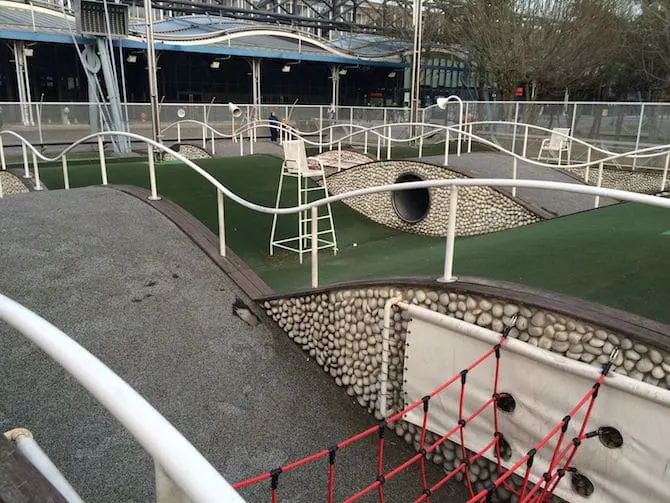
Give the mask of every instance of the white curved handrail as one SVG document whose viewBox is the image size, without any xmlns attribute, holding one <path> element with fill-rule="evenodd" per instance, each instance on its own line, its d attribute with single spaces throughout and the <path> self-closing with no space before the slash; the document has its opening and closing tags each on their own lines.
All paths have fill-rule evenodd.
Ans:
<svg viewBox="0 0 670 503">
<path fill-rule="evenodd" d="M 263 213 L 282 215 L 293 214 L 330 203 L 359 196 L 383 192 L 405 191 L 410 189 L 461 186 L 486 186 L 532 188 L 563 191 L 596 196 L 609 197 L 617 200 L 647 204 L 654 206 L 670 208 L 670 199 L 614 189 L 569 183 L 538 180 L 504 179 L 487 178 L 443 179 L 368 187 L 331 196 L 297 206 L 280 208 L 269 207 L 253 203 L 234 193 L 201 167 L 182 155 L 151 139 L 132 133 L 121 131 L 111 131 L 92 133 L 76 141 L 53 158 L 47 157 L 20 135 L 12 131 L 0 131 L 0 135 L 9 134 L 21 140 L 38 157 L 45 161 L 54 162 L 81 143 L 93 138 L 111 135 L 123 136 L 142 141 L 160 151 L 170 154 L 187 165 L 210 182 L 228 198 L 249 209 Z"/>
<path fill-rule="evenodd" d="M 307 132 L 290 125 L 284 124 L 278 126 L 266 120 L 258 120 L 247 122 L 240 126 L 234 135 L 224 133 L 201 121 L 190 119 L 185 119 L 170 124 L 164 131 L 181 123 L 195 123 L 225 139 L 230 138 L 244 136 L 259 128 L 277 127 L 291 135 L 301 139 L 308 145 L 323 147 L 331 147 L 367 132 L 387 142 L 404 143 L 410 143 L 434 134 L 438 132 L 452 132 L 533 165 L 555 169 L 568 169 L 589 167 L 623 158 L 648 158 L 661 156 L 670 153 L 670 144 L 652 146 L 622 153 L 609 151 L 595 146 L 574 136 L 557 133 L 579 144 L 608 156 L 576 164 L 563 164 L 559 166 L 515 153 L 492 141 L 468 131 L 466 126 L 475 125 L 512 125 L 533 128 L 552 134 L 553 130 L 535 125 L 505 121 L 488 121 L 464 122 L 462 130 L 458 125 L 449 126 L 420 122 L 405 122 L 385 124 L 366 127 L 355 124 L 332 124 L 317 130 Z M 395 138 L 383 132 L 391 127 L 422 128 L 423 132 L 407 138 Z M 311 141 L 310 136 L 322 135 L 327 137 L 329 132 L 339 128 L 347 128 L 353 131 L 340 137 L 325 141 Z"/>
<path fill-rule="evenodd" d="M 243 499 L 218 472 L 182 434 L 129 385 L 97 358 L 55 326 L 18 303 L 0 293 L 0 318 L 32 341 L 69 373 L 101 403 L 137 440 L 158 464 L 189 498 L 195 502 L 219 503 L 223 501 L 238 503 L 244 503 Z"/>
</svg>

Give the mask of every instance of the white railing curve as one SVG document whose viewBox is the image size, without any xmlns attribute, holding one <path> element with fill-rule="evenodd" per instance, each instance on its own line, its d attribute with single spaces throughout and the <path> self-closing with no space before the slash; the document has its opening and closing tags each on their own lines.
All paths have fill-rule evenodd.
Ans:
<svg viewBox="0 0 670 503">
<path fill-rule="evenodd" d="M 69 373 L 101 403 L 137 440 L 152 457 L 157 467 L 193 502 L 219 503 L 223 501 L 235 503 L 244 503 L 243 499 L 219 473 L 185 437 L 128 384 L 91 353 L 49 322 L 18 303 L 0 293 L 0 319 L 20 332 L 40 348 Z M 157 493 L 163 489 L 159 485 Z"/>
</svg>

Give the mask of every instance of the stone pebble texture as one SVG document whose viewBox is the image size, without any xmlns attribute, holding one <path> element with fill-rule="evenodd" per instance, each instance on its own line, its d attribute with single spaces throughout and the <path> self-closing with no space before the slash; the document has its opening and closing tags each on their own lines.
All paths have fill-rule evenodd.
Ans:
<svg viewBox="0 0 670 503">
<path fill-rule="evenodd" d="M 22 183 L 20 179 L 11 173 L 7 171 L 0 171 L 0 187 L 3 197 L 13 194 L 20 193 L 24 193 L 29 191 L 26 186 Z"/>
<path fill-rule="evenodd" d="M 489 187 L 458 188 L 458 210 L 456 220 L 456 236 L 470 236 L 494 232 L 538 222 L 542 218 L 507 196 Z M 447 231 L 450 189 L 445 187 L 428 189 L 430 194 L 430 207 L 425 217 L 417 223 L 409 223 L 400 218 L 394 209 L 392 193 L 379 193 L 347 199 L 344 203 L 374 221 L 381 224 L 406 232 L 430 236 L 445 236 Z M 410 173 L 427 180 L 450 179 L 462 179 L 466 177 L 443 167 L 415 161 L 391 161 L 372 162 L 330 175 L 327 179 L 328 191 L 334 195 L 353 190 L 377 185 L 394 184 L 400 175 Z"/>
<path fill-rule="evenodd" d="M 266 301 L 262 304 L 266 312 L 290 338 L 297 344 L 356 401 L 379 419 L 377 400 L 379 396 L 382 346 L 383 311 L 385 301 L 393 297 L 502 333 L 504 327 L 510 324 L 514 315 L 519 315 L 509 336 L 571 359 L 599 367 L 606 362 L 615 347 L 622 348 L 612 367 L 615 372 L 666 389 L 670 388 L 670 353 L 641 343 L 628 336 L 572 317 L 535 306 L 446 289 L 398 287 L 391 285 L 356 289 L 339 289 L 334 291 Z M 389 370 L 387 394 L 389 409 L 396 412 L 405 407 L 402 393 L 404 352 L 409 316 L 407 312 L 394 308 L 391 321 Z M 460 446 L 448 440 L 428 458 L 448 472 L 463 461 Z M 470 478 L 476 491 L 481 491 L 496 475 L 496 464 L 482 457 L 471 466 Z M 420 428 L 400 420 L 395 425 L 395 432 L 408 443 L 419 449 Z M 498 501 L 519 501 L 515 495 L 503 488 L 498 491 Z M 438 437 L 430 433 L 426 442 L 434 442 Z M 518 487 L 520 479 L 512 478 L 513 487 Z M 463 476 L 460 472 L 455 478 L 462 480 Z"/>
<path fill-rule="evenodd" d="M 604 167 L 602 177 L 601 186 L 607 188 L 647 194 L 655 194 L 661 192 L 663 173 L 659 170 L 639 169 L 635 171 L 624 168 Z M 597 186 L 598 180 L 598 167 L 589 167 L 589 178 L 586 182 L 586 168 L 561 168 L 589 185 Z M 670 184 L 666 183 L 666 189 Z"/>
<path fill-rule="evenodd" d="M 370 156 L 355 151 L 343 150 L 339 151 L 335 150 L 331 150 L 312 157 L 319 159 L 326 167 L 341 167 L 341 169 L 346 169 L 357 165 L 371 163 L 374 159 Z"/>
<path fill-rule="evenodd" d="M 207 159 L 213 157 L 210 153 L 204 149 L 195 145 L 187 144 L 183 143 L 179 144 L 172 145 L 171 148 L 184 156 L 188 159 L 192 160 L 197 159 Z M 166 154 L 164 160 L 178 160 L 171 154 Z"/>
</svg>

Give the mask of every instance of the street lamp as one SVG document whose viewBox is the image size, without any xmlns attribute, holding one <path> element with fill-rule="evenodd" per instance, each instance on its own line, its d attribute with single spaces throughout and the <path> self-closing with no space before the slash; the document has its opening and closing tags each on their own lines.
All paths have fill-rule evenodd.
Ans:
<svg viewBox="0 0 670 503">
<path fill-rule="evenodd" d="M 162 143 L 160 133 L 157 80 L 156 69 L 156 57 L 154 45 L 153 30 L 153 25 L 151 0 L 144 0 L 144 5 L 146 29 L 147 63 L 150 92 L 150 100 L 152 119 L 152 136 L 154 141 Z"/>
</svg>

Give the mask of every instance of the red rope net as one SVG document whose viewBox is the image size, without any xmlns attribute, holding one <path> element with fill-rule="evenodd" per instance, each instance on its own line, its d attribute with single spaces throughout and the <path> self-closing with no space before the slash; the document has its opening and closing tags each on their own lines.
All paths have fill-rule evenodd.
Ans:
<svg viewBox="0 0 670 503">
<path fill-rule="evenodd" d="M 376 425 L 329 448 L 257 476 L 233 484 L 235 490 L 270 480 L 272 503 L 277 503 L 280 475 L 310 463 L 328 457 L 328 483 L 327 502 L 333 503 L 334 497 L 336 452 L 373 435 L 377 434 L 377 478 L 366 487 L 346 499 L 343 503 L 353 503 L 369 493 L 377 491 L 379 503 L 384 503 L 384 483 L 414 465 L 418 465 L 421 487 L 413 503 L 430 502 L 430 497 L 459 473 L 463 472 L 470 498 L 467 503 L 489 501 L 501 485 L 509 492 L 517 495 L 520 503 L 547 503 L 563 477 L 570 471 L 575 471 L 571 464 L 582 442 L 598 435 L 598 431 L 586 432 L 588 422 L 600 387 L 611 368 L 613 357 L 603 367 L 597 382 L 588 390 L 574 407 L 549 433 L 510 468 L 504 469 L 502 462 L 502 451 L 504 447 L 504 435 L 499 431 L 498 416 L 498 403 L 509 396 L 498 391 L 501 349 L 510 331 L 506 328 L 499 342 L 469 366 L 424 397 Z M 396 422 L 409 412 L 423 407 L 423 417 L 418 450 L 416 454 L 388 472 L 383 471 L 385 432 L 388 426 Z M 454 427 L 430 445 L 426 444 L 426 437 L 431 399 L 449 387 L 460 384 L 458 423 Z M 464 404 L 468 373 L 490 358 L 495 358 L 495 367 L 492 397 L 487 400 L 469 416 L 464 417 Z M 425 467 L 427 455 L 434 451 L 447 440 L 453 440 L 460 444 L 462 462 L 432 486 L 428 484 Z M 493 429 L 491 441 L 479 451 L 469 456 L 465 446 L 466 425 L 490 407 L 493 412 Z M 470 465 L 486 453 L 492 453 L 496 460 L 497 476 L 484 490 L 476 493 L 470 481 Z M 529 482 L 536 454 L 558 436 L 548 469 L 535 485 Z M 578 435 L 568 442 L 565 437 L 571 419 L 586 407 Z M 516 490 L 509 482 L 509 478 L 524 465 L 525 469 L 520 488 Z"/>
</svg>

